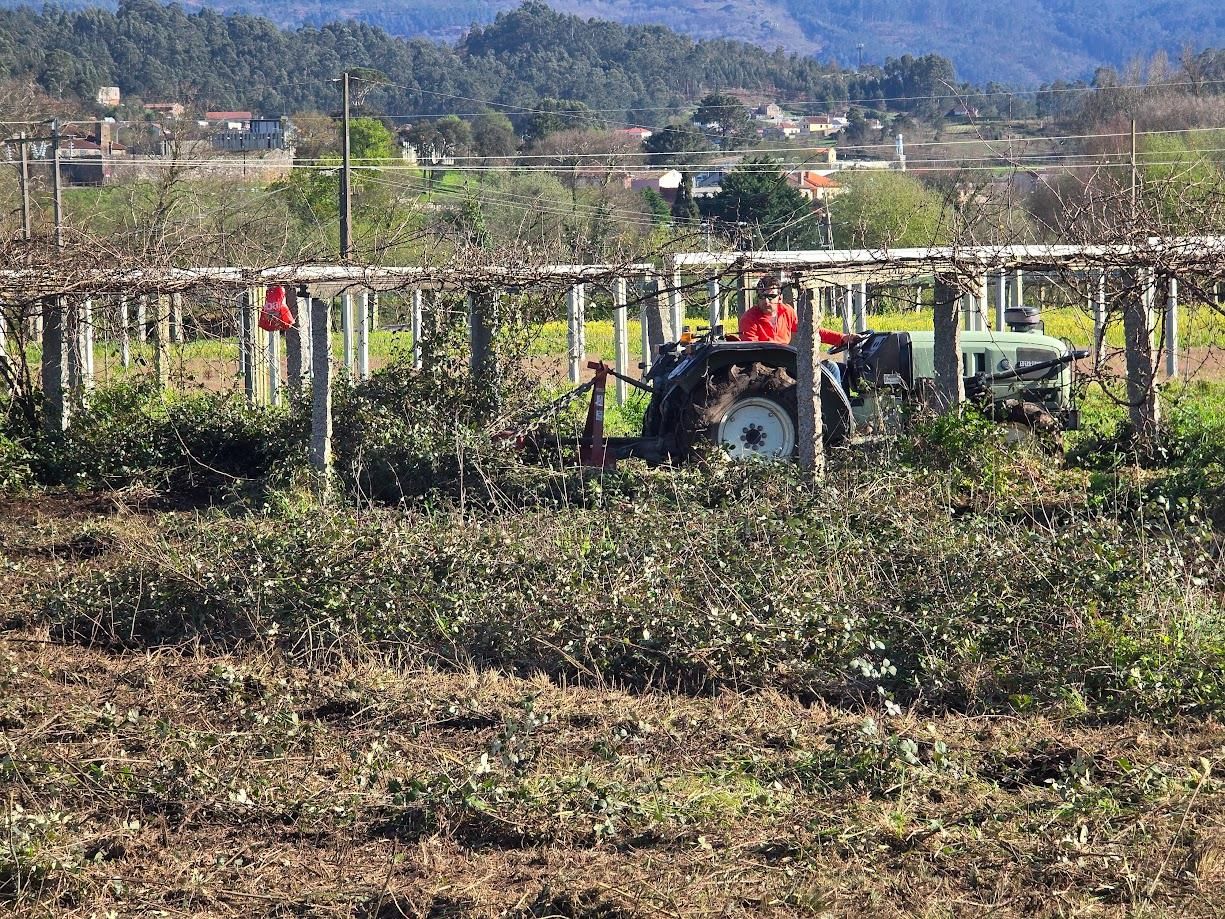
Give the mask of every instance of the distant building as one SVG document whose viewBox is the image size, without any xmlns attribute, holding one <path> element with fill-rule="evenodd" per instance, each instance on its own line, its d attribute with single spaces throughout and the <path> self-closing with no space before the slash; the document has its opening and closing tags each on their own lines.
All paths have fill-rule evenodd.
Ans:
<svg viewBox="0 0 1225 919">
<path fill-rule="evenodd" d="M 802 119 L 801 124 L 804 132 L 828 135 L 834 133 L 837 129 L 832 120 L 831 116 L 824 114 L 815 114 Z"/>
<path fill-rule="evenodd" d="M 214 149 L 239 152 L 263 150 L 279 150 L 285 148 L 285 131 L 282 119 L 278 117 L 256 118 L 248 117 L 243 128 L 233 128 L 234 121 L 226 120 L 227 129 L 213 134 L 212 145 Z M 250 114 L 248 113 L 223 113 L 227 114 Z"/>
<path fill-rule="evenodd" d="M 659 194 L 670 203 L 675 202 L 682 179 L 681 173 L 674 169 L 665 169 L 636 173 L 632 177 L 630 188 L 639 191 L 643 191 L 649 189 Z"/>
<path fill-rule="evenodd" d="M 757 117 L 767 120 L 778 120 L 782 119 L 784 113 L 781 107 L 773 103 L 769 103 L 758 107 L 756 113 Z"/>
<path fill-rule="evenodd" d="M 558 176 L 571 177 L 576 187 L 599 188 L 618 187 L 629 190 L 633 179 L 629 173 L 614 167 L 606 167 L 592 166 L 573 169 L 558 169 Z"/>
<path fill-rule="evenodd" d="M 111 164 L 115 158 L 127 156 L 127 147 L 115 141 L 116 125 L 112 119 L 97 122 L 89 134 L 70 131 L 62 135 L 60 149 L 60 163 L 61 175 L 67 185 L 102 185 L 112 178 Z"/>
<path fill-rule="evenodd" d="M 842 193 L 845 189 L 832 179 L 825 175 L 812 171 L 804 170 L 788 174 L 788 183 L 797 188 L 804 197 L 811 201 L 818 202 L 827 200 Z"/>
<path fill-rule="evenodd" d="M 697 173 L 694 177 L 693 198 L 698 198 L 714 196 L 720 192 L 723 179 L 729 170 L 724 168 Z"/>
<path fill-rule="evenodd" d="M 210 111 L 205 113 L 205 120 L 211 125 L 221 125 L 230 130 L 244 130 L 249 124 L 254 114 L 249 111 Z"/>
<path fill-rule="evenodd" d="M 819 164 L 832 166 L 837 163 L 837 148 L 833 146 L 812 148 L 807 158 L 812 164 Z"/>
<path fill-rule="evenodd" d="M 119 87 L 115 86 L 100 86 L 96 95 L 96 101 L 98 105 L 106 107 L 115 107 L 119 105 L 121 100 L 121 95 Z"/>
<path fill-rule="evenodd" d="M 145 103 L 144 108 L 148 111 L 160 114 L 171 119 L 178 119 L 183 117 L 186 112 L 185 106 L 181 103 L 177 102 L 156 102 L 152 103 Z"/>
<path fill-rule="evenodd" d="M 617 136 L 638 142 L 642 142 L 652 136 L 654 132 L 648 129 L 641 127 L 628 127 L 630 128 L 619 129 L 612 132 Z"/>
</svg>

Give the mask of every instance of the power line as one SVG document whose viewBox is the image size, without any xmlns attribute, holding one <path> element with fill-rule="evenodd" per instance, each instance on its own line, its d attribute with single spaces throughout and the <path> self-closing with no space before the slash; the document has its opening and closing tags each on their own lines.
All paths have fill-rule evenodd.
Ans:
<svg viewBox="0 0 1225 919">
<path fill-rule="evenodd" d="M 1033 153 L 1014 159 L 1002 153 L 979 156 L 965 156 L 907 160 L 908 168 L 921 165 L 996 162 L 999 168 L 1041 168 L 1052 165 L 1111 165 L 1113 160 L 1126 161 L 1129 153 L 1104 151 L 1095 153 Z M 840 168 L 816 169 L 812 167 L 830 165 L 806 159 L 773 161 L 765 163 L 681 163 L 669 168 L 678 170 L 689 169 L 711 173 L 735 171 L 747 174 L 764 174 L 801 170 L 831 173 L 889 171 L 875 167 L 856 166 L 854 160 L 841 161 Z M 574 171 L 572 166 L 552 164 L 448 165 L 442 169 L 447 172 L 504 174 L 563 173 Z M 124 160 L 120 158 L 106 161 L 108 166 L 146 168 L 215 168 L 221 165 L 238 168 L 239 164 L 213 159 Z M 1173 151 L 1150 151 L 1139 154 L 1143 165 L 1188 164 L 1188 159 L 1208 154 L 1225 153 L 1225 147 L 1188 149 L 1181 159 L 1158 161 L 1153 157 L 1170 157 Z M 419 173 L 430 167 L 388 162 L 368 162 L 352 166 L 355 172 L 372 173 Z M 659 172 L 663 168 L 644 164 L 625 164 L 613 167 L 610 171 L 626 174 Z M 286 169 L 288 164 L 247 161 L 240 167 L 253 171 Z M 291 169 L 339 172 L 339 166 L 323 163 L 297 163 Z"/>
<path fill-rule="evenodd" d="M 1160 83 L 1137 83 L 1102 86 L 1089 85 L 989 91 L 968 88 L 941 93 L 840 99 L 835 102 L 789 101 L 785 107 L 828 107 L 832 104 L 873 105 L 895 102 L 956 101 L 968 98 L 989 98 L 1052 94 L 1061 95 L 1082 93 L 1128 91 L 1132 90 L 1151 91 L 1173 88 L 1200 87 L 1225 84 L 1225 78 L 1193 81 L 1179 81 Z M 570 113 L 536 109 L 458 94 L 430 90 L 389 81 L 378 85 L 391 85 L 409 91 L 512 110 L 517 114 L 549 114 L 558 116 L 608 113 L 674 111 L 678 106 L 666 106 L 587 108 L 582 113 Z M 401 115 L 383 115 L 389 118 L 443 117 L 450 112 L 434 116 L 416 113 Z"/>
<path fill-rule="evenodd" d="M 970 139 L 942 141 L 927 141 L 907 143 L 907 149 L 972 145 L 1103 139 L 1129 137 L 1131 132 L 1104 132 L 1100 133 L 1024 136 L 993 139 L 979 137 Z M 518 154 L 485 156 L 476 155 L 452 156 L 452 161 L 476 161 L 487 162 L 491 160 L 573 159 L 631 157 L 646 157 L 658 155 L 649 151 L 624 151 L 608 150 L 596 152 Z M 893 141 L 851 145 L 834 142 L 812 146 L 796 146 L 754 148 L 742 151 L 742 155 L 797 154 L 808 152 L 818 153 L 830 150 L 847 151 L 894 150 Z M 1138 132 L 1137 136 L 1153 136 L 1225 131 L 1225 127 L 1174 129 Z M 718 156 L 720 151 L 694 150 L 666 151 L 666 156 Z"/>
<path fill-rule="evenodd" d="M 528 197 L 480 186 L 473 190 L 442 187 L 427 189 L 430 194 L 441 195 L 457 200 L 468 200 L 476 193 L 480 200 L 530 212 L 546 213 L 553 216 L 590 218 L 606 216 L 636 225 L 642 228 L 653 226 L 654 222 L 644 214 L 600 207 L 596 205 L 580 204 L 570 207 L 561 205 L 553 206 L 541 204 L 538 198 Z M 377 184 L 401 190 L 407 187 L 384 179 L 369 179 Z M 427 180 L 408 176 L 407 181 L 416 185 L 426 184 Z"/>
</svg>

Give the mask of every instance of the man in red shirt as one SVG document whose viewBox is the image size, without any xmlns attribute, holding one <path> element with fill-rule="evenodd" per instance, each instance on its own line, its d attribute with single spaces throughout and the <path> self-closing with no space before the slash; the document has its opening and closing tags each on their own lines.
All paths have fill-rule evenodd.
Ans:
<svg viewBox="0 0 1225 919">
<path fill-rule="evenodd" d="M 749 308 L 740 319 L 738 336 L 741 341 L 764 341 L 789 344 L 797 330 L 798 320 L 795 309 L 781 300 L 780 285 L 777 278 L 766 276 L 760 279 L 757 285 L 757 297 L 755 305 Z M 820 342 L 827 345 L 850 344 L 856 337 L 821 328 L 818 330 Z"/>
</svg>

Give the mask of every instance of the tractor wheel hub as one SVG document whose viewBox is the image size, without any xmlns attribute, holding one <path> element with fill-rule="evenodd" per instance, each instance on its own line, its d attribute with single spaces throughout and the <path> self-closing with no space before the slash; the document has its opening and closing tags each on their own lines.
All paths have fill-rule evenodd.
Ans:
<svg viewBox="0 0 1225 919">
<path fill-rule="evenodd" d="M 796 440 L 794 424 L 785 408 L 774 400 L 758 397 L 752 397 L 737 401 L 724 416 L 718 427 L 717 441 L 735 460 L 755 456 L 767 458 L 789 458 L 795 449 Z"/>
</svg>

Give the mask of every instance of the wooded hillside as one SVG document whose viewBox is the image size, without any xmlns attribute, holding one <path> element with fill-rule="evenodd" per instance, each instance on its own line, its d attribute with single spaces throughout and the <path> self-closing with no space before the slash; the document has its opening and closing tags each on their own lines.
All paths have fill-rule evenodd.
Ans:
<svg viewBox="0 0 1225 919">
<path fill-rule="evenodd" d="M 880 64 L 890 57 L 934 52 L 955 61 L 960 74 L 976 82 L 994 81 L 1034 85 L 1052 80 L 1088 77 L 1097 66 L 1123 67 L 1136 56 L 1145 58 L 1161 48 L 1176 57 L 1186 45 L 1225 44 L 1225 8 L 1211 0 L 1151 3 L 1132 0 L 830 0 L 818 4 L 805 0 L 620 0 L 551 0 L 550 6 L 563 12 L 633 24 L 663 23 L 695 38 L 734 38 L 772 50 L 778 47 L 854 67 L 863 43 L 863 61 Z M 400 36 L 458 40 L 472 23 L 490 23 L 497 14 L 517 6 L 516 0 L 348 0 L 336 4 L 313 0 L 187 0 L 185 7 L 260 13 L 283 27 L 320 26 L 349 17 Z M 92 4 L 67 0 L 68 9 L 94 5 L 114 9 L 115 2 Z M 20 5 L 21 0 L 0 0 L 0 7 Z"/>
<path fill-rule="evenodd" d="M 608 123 L 662 124 L 708 90 L 729 87 L 756 89 L 772 98 L 800 97 L 816 102 L 853 98 L 917 97 L 945 92 L 954 75 L 951 63 L 938 57 L 906 58 L 859 76 L 796 54 L 768 53 L 744 42 L 697 41 L 660 26 L 625 26 L 558 14 L 542 3 L 530 2 L 471 32 L 458 46 L 396 38 L 373 26 L 351 21 L 294 30 L 281 29 L 269 20 L 240 14 L 225 16 L 207 9 L 194 13 L 148 0 L 124 0 L 115 13 L 96 8 L 74 12 L 24 9 L 0 11 L 0 76 L 34 81 L 50 94 L 91 100 L 100 85 L 119 85 L 126 102 L 174 100 L 201 107 L 244 107 L 268 113 L 335 108 L 339 101 L 334 79 L 345 68 L 365 67 L 380 71 L 391 83 L 372 91 L 366 101 L 372 110 L 395 116 L 471 112 L 479 99 L 512 109 L 540 107 L 542 100 L 564 98 L 582 101 L 603 114 Z M 909 98 L 898 104 L 911 109 L 923 107 L 926 100 Z"/>
</svg>

